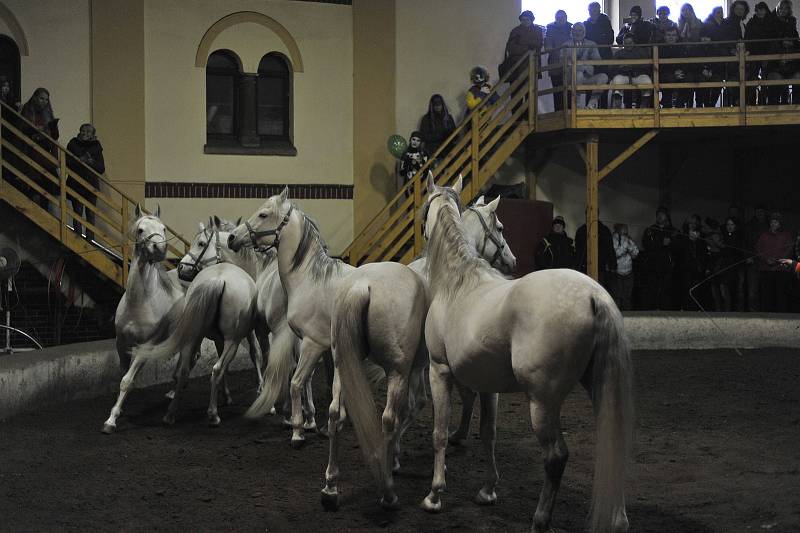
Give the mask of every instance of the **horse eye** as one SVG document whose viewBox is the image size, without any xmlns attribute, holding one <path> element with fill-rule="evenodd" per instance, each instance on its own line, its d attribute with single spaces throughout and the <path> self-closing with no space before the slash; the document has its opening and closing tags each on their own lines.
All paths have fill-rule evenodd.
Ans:
<svg viewBox="0 0 800 533">
<path fill-rule="evenodd" d="M 198 245 L 202 247 L 203 247 L 207 244 L 206 243 L 201 241 L 197 243 L 199 244 Z"/>
<path fill-rule="evenodd" d="M 265 213 L 260 213 L 259 216 L 261 218 L 267 218 L 267 214 Z"/>
<path fill-rule="evenodd" d="M 141 228 L 139 228 L 138 231 L 139 234 L 142 234 L 143 233 L 143 229 Z"/>
</svg>

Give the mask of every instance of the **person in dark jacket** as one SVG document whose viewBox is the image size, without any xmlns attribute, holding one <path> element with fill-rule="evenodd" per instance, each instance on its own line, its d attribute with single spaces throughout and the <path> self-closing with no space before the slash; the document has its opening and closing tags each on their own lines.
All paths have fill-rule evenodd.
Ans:
<svg viewBox="0 0 800 533">
<path fill-rule="evenodd" d="M 58 141 L 59 135 L 58 123 L 59 119 L 55 118 L 50 99 L 50 94 L 47 89 L 40 87 L 35 90 L 30 99 L 21 107 L 21 114 L 33 127 L 27 125 L 23 128 L 32 140 L 48 152 L 55 155 L 57 148 L 48 137 Z M 34 178 L 39 186 L 52 195 L 58 197 L 58 186 L 45 176 L 37 172 Z M 37 152 L 31 151 L 28 155 L 37 162 L 50 171 L 52 175 L 56 175 L 56 169 L 52 163 Z M 49 206 L 48 198 L 33 192 L 41 208 L 47 210 Z"/>
<path fill-rule="evenodd" d="M 666 310 L 671 309 L 671 290 L 674 267 L 674 240 L 678 231 L 671 224 L 668 210 L 664 207 L 659 207 L 656 212 L 656 223 L 650 226 L 645 230 L 642 243 L 646 256 L 645 260 L 646 280 L 644 291 L 644 304 L 646 310 L 657 309 Z"/>
<path fill-rule="evenodd" d="M 546 29 L 544 46 L 548 53 L 548 65 L 555 65 L 560 63 L 560 49 L 563 45 L 571 40 L 572 24 L 568 21 L 567 14 L 564 10 L 558 10 L 555 15 L 555 21 L 547 25 Z M 559 87 L 563 86 L 563 69 L 549 70 L 552 87 Z M 557 111 L 563 109 L 563 93 L 559 91 L 553 94 L 554 108 Z"/>
<path fill-rule="evenodd" d="M 82 164 L 72 158 L 68 158 L 68 167 L 70 171 L 78 176 L 96 190 L 100 187 L 98 175 L 105 173 L 105 166 L 102 147 L 96 136 L 96 130 L 92 124 L 82 124 L 76 137 L 72 138 L 67 145 L 67 150 L 79 160 Z M 68 195 L 72 208 L 78 215 L 83 217 L 89 224 L 94 225 L 96 219 L 94 209 L 84 209 L 83 200 L 96 207 L 96 193 L 70 175 L 67 180 L 68 188 L 76 192 L 81 198 Z M 76 233 L 82 233 L 82 223 L 76 218 L 73 223 L 73 228 Z M 91 228 L 87 227 L 85 233 L 86 238 L 90 241 L 95 237 Z"/>
<path fill-rule="evenodd" d="M 612 48 L 604 45 L 613 45 L 615 34 L 610 20 L 608 16 L 601 12 L 601 7 L 600 3 L 595 1 L 589 4 L 588 8 L 589 14 L 589 18 L 583 23 L 586 30 L 586 39 L 595 43 L 602 59 L 610 59 L 613 57 Z M 600 108 L 608 108 L 608 91 L 604 91 L 600 98 Z M 595 66 L 595 74 L 604 73 L 608 75 L 607 69 L 603 66 Z"/>
<path fill-rule="evenodd" d="M 623 45 L 624 36 L 628 34 L 632 34 L 634 39 L 635 44 L 651 44 L 654 30 L 652 23 L 642 18 L 642 8 L 638 5 L 631 8 L 629 14 L 629 21 L 624 24 L 616 38 L 617 44 Z"/>
<path fill-rule="evenodd" d="M 748 21 L 745 27 L 745 39 L 748 41 L 746 45 L 747 52 L 751 55 L 764 55 L 775 51 L 775 42 L 758 42 L 758 40 L 775 39 L 782 37 L 776 17 L 770 10 L 767 4 L 763 1 L 756 4 L 754 16 Z M 769 68 L 767 62 L 755 61 L 747 63 L 747 80 L 756 80 L 760 76 L 766 79 Z M 766 92 L 762 86 L 757 99 L 755 87 L 747 89 L 749 104 L 766 104 Z"/>
<path fill-rule="evenodd" d="M 15 100 L 11 80 L 5 76 L 0 76 L 0 101 L 1 101 L 16 111 L 20 111 L 20 103 Z"/>
<path fill-rule="evenodd" d="M 599 281 L 602 286 L 610 291 L 611 283 L 617 269 L 617 261 L 613 241 L 612 234 L 609 228 L 598 220 L 598 264 Z M 584 223 L 576 232 L 575 238 L 576 260 L 576 267 L 582 272 L 587 273 L 587 235 L 586 226 Z"/>
<path fill-rule="evenodd" d="M 698 286 L 705 277 L 709 259 L 706 242 L 701 238 L 699 224 L 693 217 L 686 220 L 683 225 L 683 231 L 675 236 L 674 249 L 676 291 L 675 296 L 675 307 L 680 310 L 695 311 L 699 309 L 697 301 L 704 307 L 708 301 L 707 292 L 707 287 Z"/>
<path fill-rule="evenodd" d="M 723 310 L 728 311 L 735 309 L 739 311 L 745 311 L 745 249 L 744 234 L 741 230 L 739 220 L 728 216 L 723 227 L 722 238 L 723 243 L 722 254 L 722 265 L 725 270 L 721 275 L 720 281 L 722 289 Z"/>
<path fill-rule="evenodd" d="M 671 12 L 668 6 L 659 6 L 656 12 L 656 17 L 650 21 L 653 26 L 653 35 L 652 42 L 657 43 L 661 43 L 665 42 L 665 37 L 666 31 L 673 28 L 677 31 L 678 27 L 677 23 L 670 19 L 669 16 Z"/>
<path fill-rule="evenodd" d="M 776 7 L 774 11 L 775 18 L 780 30 L 780 34 L 785 36 L 792 35 L 796 36 L 798 32 L 797 27 L 797 21 L 793 14 L 793 8 L 791 0 L 781 0 Z"/>
<path fill-rule="evenodd" d="M 724 40 L 724 29 L 723 24 L 724 20 L 723 9 L 718 6 L 713 9 L 711 13 L 704 22 L 700 32 L 700 42 L 705 43 L 700 50 L 701 54 L 706 57 L 721 57 L 729 54 L 727 46 L 713 43 Z M 719 63 L 699 64 L 697 71 L 697 82 L 721 82 L 724 75 L 724 66 Z M 715 107 L 721 93 L 721 88 L 697 89 L 697 107 Z"/>
<path fill-rule="evenodd" d="M 413 176 L 419 172 L 428 160 L 428 155 L 422 143 L 422 136 L 419 131 L 415 131 L 410 134 L 408 148 L 401 158 L 399 171 L 402 178 L 404 186 L 412 180 Z M 406 188 L 406 197 L 411 196 L 411 191 Z"/>
<path fill-rule="evenodd" d="M 571 269 L 575 268 L 575 248 L 572 239 L 567 236 L 565 232 L 566 226 L 563 216 L 557 216 L 553 219 L 551 231 L 547 236 L 542 239 L 537 247 L 535 254 L 535 265 L 537 270 L 560 268 L 567 268 Z"/>
<path fill-rule="evenodd" d="M 455 123 L 453 117 L 450 113 L 442 95 L 438 94 L 433 94 L 429 101 L 428 112 L 420 119 L 420 132 L 427 152 L 431 155 L 435 154 L 441 145 L 452 133 L 455 129 Z"/>
<path fill-rule="evenodd" d="M 782 0 L 775 9 L 774 18 L 778 33 L 785 40 L 774 43 L 772 53 L 781 54 L 800 53 L 800 44 L 797 39 L 798 37 L 797 22 L 792 13 L 792 2 L 788 0 Z M 800 60 L 782 59 L 777 61 L 767 62 L 767 79 L 773 80 L 782 79 L 796 79 L 800 73 Z M 787 105 L 792 103 L 788 86 L 772 86 L 767 89 L 767 105 L 782 104 Z M 794 87 L 792 87 L 792 94 L 794 94 Z"/>
<path fill-rule="evenodd" d="M 723 25 L 723 41 L 742 41 L 745 37 L 745 30 L 746 26 L 745 21 L 750 10 L 749 5 L 745 0 L 735 0 L 731 6 L 728 17 L 725 18 Z M 738 106 L 739 92 L 738 88 L 725 88 L 723 101 L 724 105 L 731 106 Z M 725 63 L 725 77 L 726 81 L 739 81 L 739 66 L 738 61 L 735 62 Z M 728 55 L 737 56 L 737 47 L 733 44 L 727 44 Z"/>
<path fill-rule="evenodd" d="M 694 81 L 693 65 L 687 64 L 660 64 L 659 69 L 660 82 L 665 83 L 690 83 Z M 665 44 L 670 46 L 659 46 L 659 58 L 689 58 L 689 52 L 686 46 L 679 44 L 678 28 L 674 27 L 666 30 L 664 34 Z M 661 103 L 664 108 L 679 107 L 691 107 L 691 97 L 693 93 L 691 89 L 675 89 L 663 88 L 662 93 L 662 99 Z"/>
<path fill-rule="evenodd" d="M 650 67 L 646 65 L 619 65 L 616 69 L 614 76 L 611 81 L 612 85 L 647 85 L 653 83 L 649 74 Z M 613 94 L 611 108 L 623 108 L 623 100 L 627 102 L 629 107 L 638 107 L 647 108 L 652 107 L 652 89 L 645 89 L 641 91 L 634 91 L 638 94 L 633 95 L 623 94 L 622 90 L 614 89 Z M 634 46 L 635 42 L 633 31 L 623 35 L 623 47 L 615 51 L 615 58 L 624 60 L 633 59 L 648 59 L 650 55 L 649 48 L 642 46 Z M 632 91 L 624 91 L 629 94 Z"/>
<path fill-rule="evenodd" d="M 512 29 L 509 35 L 505 48 L 505 55 L 503 64 L 510 68 L 520 60 L 530 51 L 541 51 L 544 41 L 544 35 L 541 27 L 533 24 L 535 17 L 531 11 L 525 10 L 519 16 L 520 24 Z M 513 83 L 518 74 L 519 70 L 510 76 L 509 83 Z M 501 71 L 500 75 L 501 77 L 505 74 Z"/>
</svg>

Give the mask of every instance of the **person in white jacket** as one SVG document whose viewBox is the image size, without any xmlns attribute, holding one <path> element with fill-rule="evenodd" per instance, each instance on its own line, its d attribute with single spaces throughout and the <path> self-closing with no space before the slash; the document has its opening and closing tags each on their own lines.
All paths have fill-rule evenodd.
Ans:
<svg viewBox="0 0 800 533">
<path fill-rule="evenodd" d="M 620 310 L 628 310 L 632 309 L 632 296 L 634 284 L 633 267 L 633 260 L 639 253 L 639 249 L 633 240 L 629 237 L 627 224 L 619 223 L 614 225 L 614 231 L 612 235 L 612 239 L 617 261 L 617 268 L 611 286 L 611 293 Z"/>
</svg>

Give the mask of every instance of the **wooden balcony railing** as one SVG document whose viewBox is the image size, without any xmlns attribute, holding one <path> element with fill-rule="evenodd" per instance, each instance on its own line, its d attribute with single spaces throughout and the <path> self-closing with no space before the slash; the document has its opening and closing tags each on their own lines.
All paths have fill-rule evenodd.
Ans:
<svg viewBox="0 0 800 533">
<path fill-rule="evenodd" d="M 106 276 L 124 288 L 126 282 L 132 248 L 128 232 L 136 202 L 51 138 L 44 134 L 11 107 L 3 104 L 0 110 L 0 142 L 2 146 L 2 177 L 0 181 L 0 197 Z M 191 243 L 167 226 L 167 263 L 184 256 Z M 94 234 L 92 243 L 75 233 L 69 226 L 76 221 Z M 85 213 L 78 213 L 73 208 L 71 199 L 75 199 L 84 206 Z M 100 184 L 95 186 L 89 180 Z M 87 193 L 94 198 L 86 198 Z"/>
</svg>

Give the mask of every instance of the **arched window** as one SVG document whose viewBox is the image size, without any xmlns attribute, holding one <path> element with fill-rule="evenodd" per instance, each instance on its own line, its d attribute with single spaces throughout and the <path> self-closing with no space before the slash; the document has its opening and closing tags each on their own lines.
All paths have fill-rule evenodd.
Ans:
<svg viewBox="0 0 800 533">
<path fill-rule="evenodd" d="M 19 48 L 13 39 L 5 35 L 0 35 L 0 79 L 8 80 L 11 85 L 11 92 L 14 103 L 21 102 L 20 52 Z"/>
<path fill-rule="evenodd" d="M 228 50 L 220 50 L 212 53 L 209 57 L 206 69 L 206 92 L 207 142 L 211 144 L 221 141 L 233 141 L 237 135 L 238 129 L 237 115 L 239 108 L 239 81 L 241 74 L 240 64 L 237 56 Z"/>
<path fill-rule="evenodd" d="M 257 127 L 258 135 L 266 140 L 282 140 L 289 141 L 291 136 L 291 111 L 292 77 L 288 63 L 283 56 L 277 53 L 269 53 L 261 59 L 258 69 L 257 96 Z"/>
</svg>

